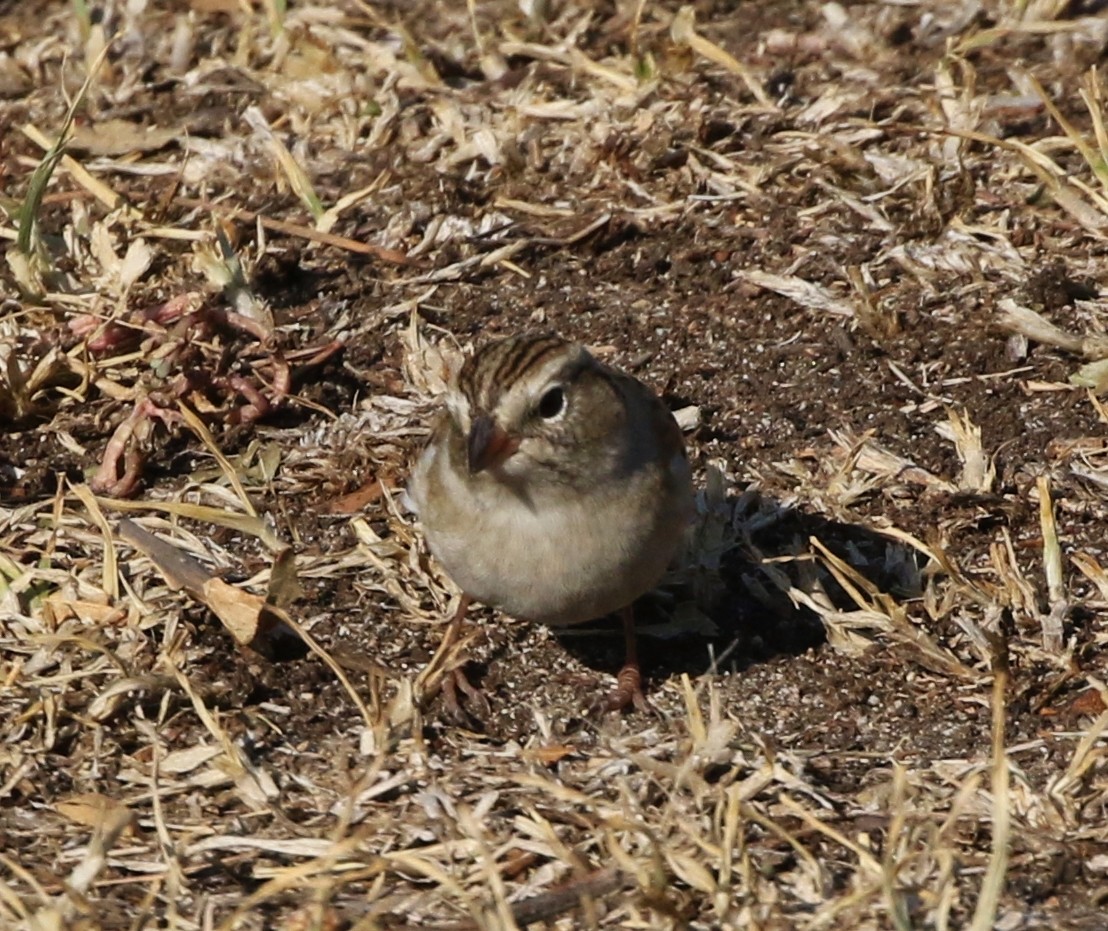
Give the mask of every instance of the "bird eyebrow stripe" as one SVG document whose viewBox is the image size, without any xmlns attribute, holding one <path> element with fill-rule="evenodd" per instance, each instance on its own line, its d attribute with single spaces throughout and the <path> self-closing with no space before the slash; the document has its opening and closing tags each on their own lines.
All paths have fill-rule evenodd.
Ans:
<svg viewBox="0 0 1108 931">
<path fill-rule="evenodd" d="M 564 343 L 560 340 L 547 337 L 527 342 L 515 347 L 516 351 L 507 355 L 498 367 L 497 380 L 501 384 L 510 384 L 514 382 L 524 373 L 536 366 L 547 356 L 564 348 Z"/>
<path fill-rule="evenodd" d="M 484 401 L 483 406 L 493 406 L 496 398 L 490 396 L 493 389 L 506 384 L 513 384 L 527 371 L 540 364 L 550 355 L 564 351 L 566 342 L 559 337 L 543 335 L 532 339 L 511 341 L 491 347 L 491 351 L 499 357 L 494 365 L 477 365 L 483 354 L 479 353 L 468 361 L 459 378 L 459 386 L 472 402 Z"/>
</svg>

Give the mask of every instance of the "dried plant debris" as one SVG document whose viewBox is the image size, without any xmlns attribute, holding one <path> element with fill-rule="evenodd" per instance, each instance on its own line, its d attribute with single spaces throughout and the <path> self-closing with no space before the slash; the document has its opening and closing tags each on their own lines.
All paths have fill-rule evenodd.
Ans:
<svg viewBox="0 0 1108 931">
<path fill-rule="evenodd" d="M 1108 556 L 1108 409 L 1105 405 L 1108 21 L 1099 3 L 918 0 L 915 4 L 603 2 L 80 2 L 0 4 L 0 801 L 0 926 L 16 928 L 428 928 L 1103 929 L 1108 863 Z M 458 643 L 441 642 L 459 593 L 427 552 L 402 492 L 447 380 L 471 345 L 526 328 L 558 329 L 651 383 L 677 413 L 697 469 L 697 515 L 678 566 L 638 608 L 651 713 L 596 717 L 583 704 L 620 660 L 619 628 L 604 620 L 562 634 L 484 610 Z M 486 700 L 459 726 L 444 713 L 441 671 L 459 663 Z"/>
</svg>

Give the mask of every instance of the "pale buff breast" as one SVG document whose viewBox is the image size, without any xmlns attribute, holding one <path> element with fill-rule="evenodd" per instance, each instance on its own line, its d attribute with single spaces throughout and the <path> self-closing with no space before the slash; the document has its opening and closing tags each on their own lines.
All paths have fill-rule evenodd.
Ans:
<svg viewBox="0 0 1108 931">
<path fill-rule="evenodd" d="M 687 464 L 682 456 L 663 467 L 645 468 L 633 478 L 592 492 L 586 497 L 562 493 L 530 501 L 496 484 L 466 482 L 445 467 L 444 457 L 429 449 L 416 468 L 409 493 L 420 516 L 430 549 L 461 588 L 477 600 L 496 607 L 513 616 L 559 626 L 583 622 L 616 611 L 656 585 L 671 560 L 687 525 L 691 501 Z"/>
</svg>

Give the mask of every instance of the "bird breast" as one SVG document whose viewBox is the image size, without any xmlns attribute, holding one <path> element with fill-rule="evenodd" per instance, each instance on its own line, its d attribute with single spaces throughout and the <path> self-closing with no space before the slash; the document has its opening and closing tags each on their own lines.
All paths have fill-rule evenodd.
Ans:
<svg viewBox="0 0 1108 931">
<path fill-rule="evenodd" d="M 458 585 L 470 596 L 516 617 L 561 626 L 583 622 L 618 610 L 654 586 L 660 580 L 684 532 L 692 502 L 684 456 L 675 457 L 674 463 L 652 464 L 605 487 L 595 487 L 583 496 L 568 489 L 547 488 L 542 495 L 508 487 L 489 475 L 469 476 L 449 467 L 442 449 L 427 451 L 417 470 L 412 489 L 429 547 Z"/>
</svg>

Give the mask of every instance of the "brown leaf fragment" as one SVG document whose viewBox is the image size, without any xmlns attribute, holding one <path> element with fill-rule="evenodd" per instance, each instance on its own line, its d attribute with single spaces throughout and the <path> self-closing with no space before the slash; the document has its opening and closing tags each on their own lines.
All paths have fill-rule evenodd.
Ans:
<svg viewBox="0 0 1108 931">
<path fill-rule="evenodd" d="M 560 744 L 537 747 L 524 751 L 524 758 L 544 765 L 553 765 L 564 758 L 577 752 L 575 747 Z"/>
<path fill-rule="evenodd" d="M 331 514 L 342 514 L 346 515 L 358 513 L 368 506 L 381 498 L 383 491 L 381 480 L 374 478 L 354 491 L 333 500 L 327 507 L 327 512 Z M 395 486 L 390 482 L 386 481 L 383 485 L 391 490 Z"/>
<path fill-rule="evenodd" d="M 199 592 L 195 593 L 197 598 L 213 611 L 227 629 L 242 646 L 251 645 L 257 635 L 262 624 L 261 613 L 265 606 L 265 600 L 260 596 L 241 590 L 217 577 L 211 577 L 204 584 Z"/>
<path fill-rule="evenodd" d="M 0 99 L 14 99 L 22 97 L 32 88 L 33 83 L 21 66 L 6 52 L 0 54 Z"/>
<path fill-rule="evenodd" d="M 296 569 L 295 556 L 291 547 L 284 546 L 276 555 L 270 574 L 270 580 L 266 600 L 268 604 L 282 608 L 286 607 L 303 596 L 303 588 L 300 584 Z"/>
<path fill-rule="evenodd" d="M 345 925 L 338 912 L 333 906 L 316 903 L 312 903 L 299 907 L 289 914 L 282 924 L 285 931 L 335 931 Z"/>
<path fill-rule="evenodd" d="M 287 656 L 286 645 L 290 639 L 303 647 L 296 634 L 270 607 L 266 598 L 240 589 L 210 574 L 196 558 L 161 540 L 126 518 L 119 524 L 119 537 L 144 553 L 155 563 L 171 587 L 184 590 L 211 610 L 239 644 L 254 650 L 269 659 Z"/>
<path fill-rule="evenodd" d="M 73 599 L 62 593 L 53 593 L 46 597 L 44 608 L 44 616 L 48 616 L 53 624 L 58 624 L 73 617 L 93 626 L 101 626 L 109 622 L 120 613 L 119 608 L 112 604 L 85 599 Z"/>
<path fill-rule="evenodd" d="M 119 523 L 118 532 L 120 538 L 140 550 L 152 560 L 159 569 L 169 585 L 175 590 L 184 589 L 194 596 L 200 591 L 210 576 L 196 559 L 151 534 L 129 519 L 124 519 Z"/>
<path fill-rule="evenodd" d="M 178 141 L 181 137 L 179 130 L 143 126 L 126 119 L 108 119 L 85 125 L 77 125 L 67 146 L 72 150 L 85 151 L 94 156 L 121 156 L 136 152 L 146 152 L 158 150 Z"/>
<path fill-rule="evenodd" d="M 128 826 L 125 830 L 133 833 L 132 814 L 124 804 L 101 793 L 92 792 L 75 795 L 55 802 L 54 809 L 65 818 L 77 824 L 94 829 L 120 818 L 126 819 Z"/>
<path fill-rule="evenodd" d="M 1087 716 L 1096 716 L 1104 712 L 1106 708 L 1104 697 L 1100 691 L 1092 688 L 1083 691 L 1064 705 L 1058 708 L 1045 707 L 1039 713 L 1044 717 L 1062 717 L 1069 718 Z"/>
<path fill-rule="evenodd" d="M 210 14 L 219 13 L 232 14 L 241 11 L 241 5 L 238 0 L 189 0 L 188 7 L 192 10 L 198 13 Z"/>
</svg>

